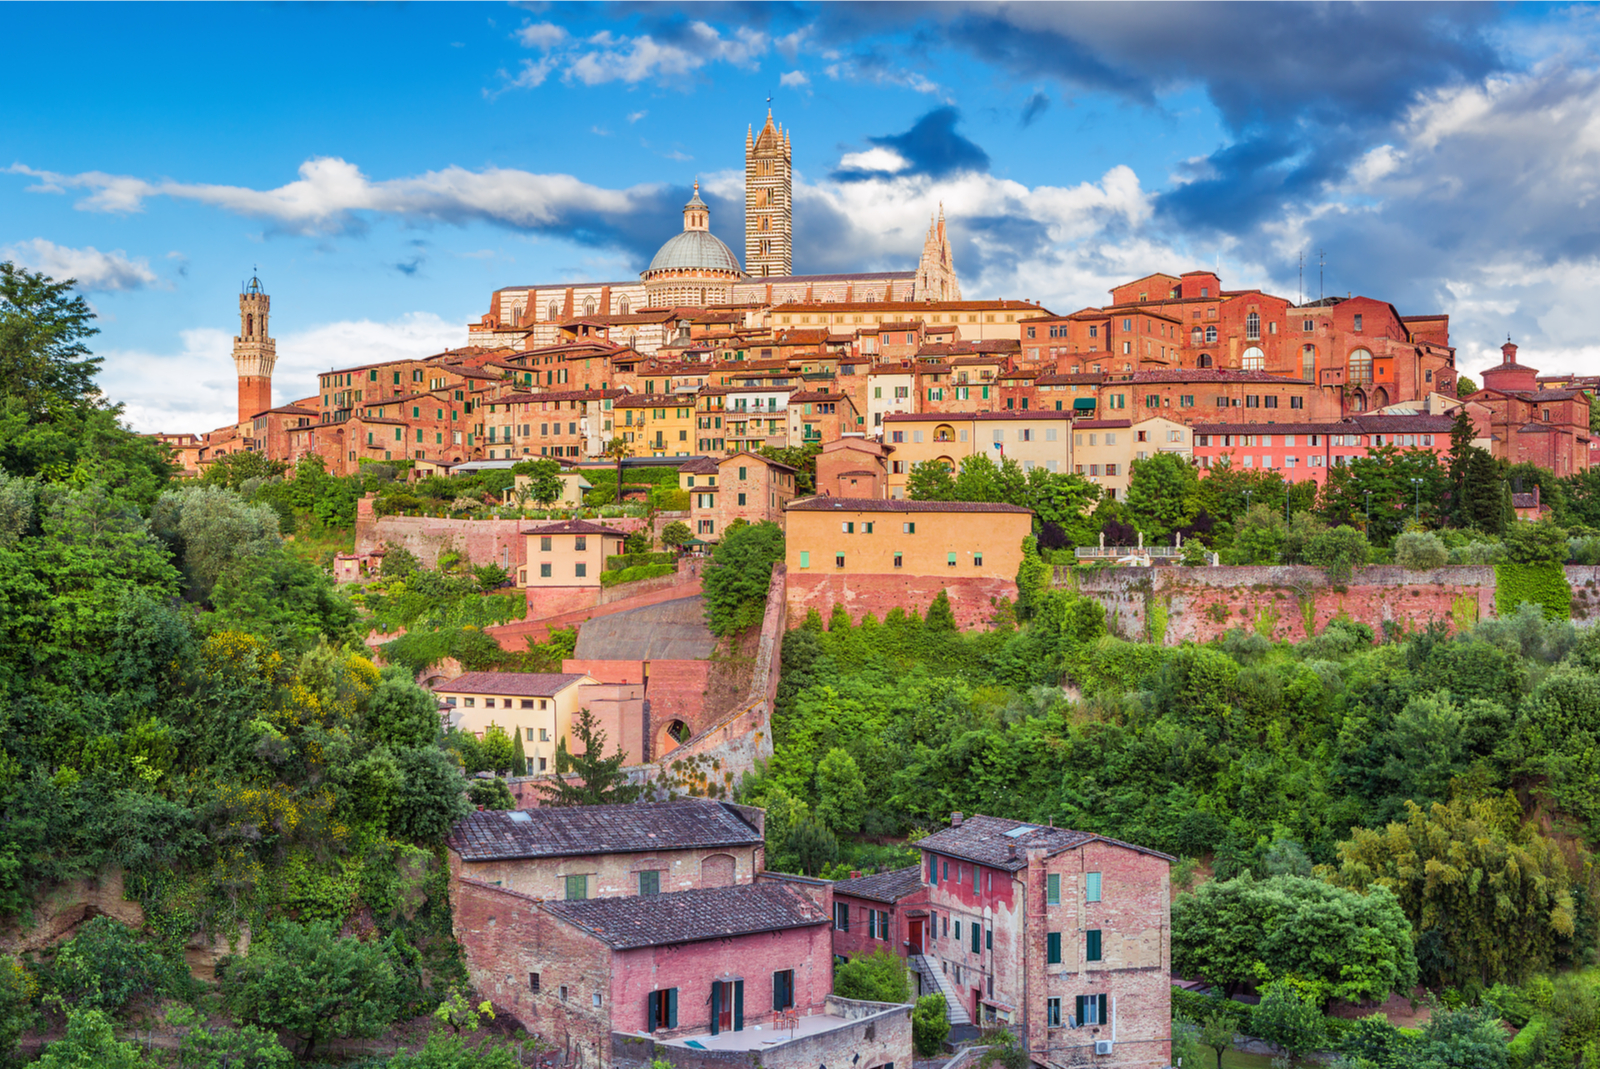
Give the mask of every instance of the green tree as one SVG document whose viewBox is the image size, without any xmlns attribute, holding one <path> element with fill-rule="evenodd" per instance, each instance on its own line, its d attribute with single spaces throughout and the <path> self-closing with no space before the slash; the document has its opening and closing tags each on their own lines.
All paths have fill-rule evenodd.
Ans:
<svg viewBox="0 0 1600 1069">
<path fill-rule="evenodd" d="M 189 1007 L 180 1005 L 167 1010 L 167 1024 L 183 1030 L 178 1048 L 179 1054 L 178 1064 L 186 1069 L 288 1069 L 295 1061 L 292 1052 L 282 1046 L 271 1032 L 253 1025 L 247 1025 L 241 1028 L 209 1025 L 203 1015 Z"/>
<path fill-rule="evenodd" d="M 693 538 L 693 533 L 687 524 L 681 521 L 673 521 L 664 527 L 661 534 L 662 545 L 678 549 Z"/>
<path fill-rule="evenodd" d="M 516 1052 L 505 1044 L 486 1039 L 473 1042 L 459 1035 L 436 1030 L 429 1037 L 422 1048 L 414 1052 L 400 1052 L 388 1061 L 386 1069 L 518 1069 L 520 1063 Z M 533 1039 L 524 1046 L 533 1048 L 527 1052 L 534 1055 L 549 1047 L 537 1039 Z"/>
<path fill-rule="evenodd" d="M 387 943 L 341 937 L 336 924 L 328 921 L 307 922 L 276 921 L 253 943 L 245 957 L 229 962 L 223 974 L 223 991 L 231 1009 L 238 1018 L 268 1029 L 286 1029 L 305 1041 L 301 1057 L 309 1060 L 319 1042 L 331 1037 L 376 1037 L 399 1013 L 398 980 Z"/>
<path fill-rule="evenodd" d="M 1305 550 L 1306 563 L 1323 568 L 1330 583 L 1341 585 L 1348 583 L 1356 566 L 1364 565 L 1371 556 L 1366 534 L 1350 526 L 1339 526 L 1321 532 L 1310 539 Z"/>
<path fill-rule="evenodd" d="M 1256 504 L 1246 512 L 1235 533 L 1230 558 L 1231 563 L 1246 565 L 1277 564 L 1283 557 L 1289 526 L 1280 511 L 1269 509 L 1266 505 Z"/>
<path fill-rule="evenodd" d="M 637 799 L 642 787 L 630 784 L 628 775 L 624 770 L 627 755 L 619 750 L 607 757 L 604 752 L 606 736 L 589 709 L 584 706 L 573 724 L 572 733 L 579 748 L 576 752 L 569 751 L 566 737 L 557 744 L 555 776 L 539 788 L 547 795 L 543 804 L 550 806 L 566 806 L 627 803 Z M 576 776 L 578 783 L 568 782 L 568 775 Z"/>
<path fill-rule="evenodd" d="M 1203 1021 L 1200 1033 L 1200 1043 L 1215 1052 L 1217 1069 L 1222 1069 L 1223 1054 L 1232 1047 L 1236 1029 L 1234 1019 L 1227 1015 L 1214 1013 L 1207 1016 Z"/>
<path fill-rule="evenodd" d="M 1130 482 L 1127 494 L 1127 506 L 1135 524 L 1152 544 L 1170 539 L 1173 531 L 1186 525 L 1195 514 L 1200 481 L 1198 469 L 1182 456 L 1172 453 L 1158 453 L 1152 457 L 1134 460 L 1130 467 Z"/>
<path fill-rule="evenodd" d="M 1396 563 L 1409 570 L 1427 570 L 1445 566 L 1449 560 L 1449 551 L 1437 535 L 1428 532 L 1410 531 L 1399 536 L 1394 543 L 1394 558 Z"/>
<path fill-rule="evenodd" d="M 855 760 L 848 751 L 835 747 L 827 753 L 817 767 L 818 802 L 815 811 L 816 817 L 836 833 L 854 833 L 859 831 L 867 805 L 867 792 L 864 778 Z"/>
<path fill-rule="evenodd" d="M 1507 559 L 1514 563 L 1525 564 L 1563 564 L 1568 558 L 1570 551 L 1567 533 L 1564 529 L 1549 521 L 1517 521 L 1506 529 L 1503 539 L 1507 552 Z"/>
<path fill-rule="evenodd" d="M 260 453 L 246 451 L 223 455 L 208 465 L 200 481 L 204 486 L 238 491 L 248 480 L 264 480 L 281 476 L 288 471 L 288 464 L 284 461 L 271 459 Z"/>
<path fill-rule="evenodd" d="M 394 756 L 402 775 L 401 785 L 390 815 L 390 828 L 395 836 L 407 841 L 422 842 L 442 840 L 452 826 L 471 811 L 464 793 L 466 786 L 454 761 L 436 746 L 397 750 Z"/>
<path fill-rule="evenodd" d="M 441 720 L 436 696 L 415 683 L 403 671 L 391 668 L 384 671 L 383 677 L 368 700 L 366 713 L 369 736 L 394 748 L 431 747 L 441 738 Z"/>
<path fill-rule="evenodd" d="M 955 500 L 955 478 L 950 466 L 942 461 L 934 460 L 914 463 L 907 478 L 906 494 L 910 500 L 927 501 L 944 501 Z"/>
<path fill-rule="evenodd" d="M 489 778 L 477 777 L 470 780 L 467 789 L 468 800 L 473 805 L 489 810 L 511 810 L 517 808 L 516 801 L 502 777 L 495 776 Z"/>
<path fill-rule="evenodd" d="M 113 1014 L 121 1012 L 132 999 L 155 990 L 164 980 L 165 962 L 155 948 L 143 943 L 130 928 L 111 918 L 102 916 L 94 918 L 80 928 L 58 951 L 50 973 L 52 990 L 70 1006 L 104 1011 Z"/>
<path fill-rule="evenodd" d="M 1471 526 L 1467 506 L 1467 485 L 1476 430 L 1465 405 L 1456 409 L 1452 425 L 1447 471 L 1452 493 L 1452 517 L 1458 526 Z"/>
<path fill-rule="evenodd" d="M 758 624 L 762 619 L 774 564 L 784 558 L 784 538 L 782 529 L 775 523 L 764 521 L 734 529 L 730 528 L 715 549 L 703 574 L 703 598 L 708 629 L 717 636 L 728 636 Z"/>
<path fill-rule="evenodd" d="M 65 1036 L 47 1046 L 33 1065 L 41 1069 L 143 1069 L 148 1065 L 133 1044 L 116 1040 L 110 1019 L 100 1010 L 84 1009 L 69 1014 Z"/>
<path fill-rule="evenodd" d="M 1484 1007 L 1453 1009 L 1441 1006 L 1434 1009 L 1413 1049 L 1413 1059 L 1406 1064 L 1420 1069 L 1505 1069 L 1509 1062 L 1506 1032 L 1498 1019 Z"/>
<path fill-rule="evenodd" d="M 946 1002 L 942 994 L 930 993 L 919 998 L 914 1006 L 912 1020 L 914 1050 L 921 1058 L 932 1058 L 939 1054 L 950 1031 Z"/>
<path fill-rule="evenodd" d="M 1032 618 L 1045 595 L 1050 591 L 1054 577 L 1052 566 L 1043 560 L 1039 553 L 1037 540 L 1032 534 L 1024 538 L 1016 583 L 1018 590 L 1016 613 L 1019 619 L 1027 620 Z"/>
<path fill-rule="evenodd" d="M 486 763 L 486 769 L 498 773 L 503 773 L 511 768 L 514 758 L 515 746 L 508 732 L 495 722 L 491 721 L 487 727 L 480 742 L 482 758 Z"/>
<path fill-rule="evenodd" d="M 1172 950 L 1174 967 L 1186 976 L 1203 976 L 1234 991 L 1246 983 L 1294 976 L 1321 984 L 1328 998 L 1384 1000 L 1394 990 L 1407 991 L 1416 983 L 1417 967 L 1411 949 L 1411 925 L 1393 894 L 1378 888 L 1362 894 L 1307 877 L 1285 875 L 1257 881 L 1247 873 L 1231 880 L 1207 882 L 1192 894 L 1178 896 L 1172 904 Z"/>
<path fill-rule="evenodd" d="M 18 401 L 36 422 L 47 422 L 67 409 L 99 405 L 100 393 L 93 381 L 104 359 L 92 355 L 85 341 L 99 332 L 92 324 L 94 314 L 81 294 L 74 293 L 76 280 L 61 281 L 0 261 L 0 399 Z"/>
<path fill-rule="evenodd" d="M 785 853 L 794 857 L 803 875 L 816 876 L 827 866 L 833 863 L 838 857 L 838 842 L 832 831 L 820 820 L 812 816 L 804 818 L 791 828 L 785 843 Z"/>
<path fill-rule="evenodd" d="M 958 630 L 947 592 L 941 589 L 930 604 L 924 622 L 926 629 L 931 632 L 953 632 Z"/>
<path fill-rule="evenodd" d="M 1504 479 L 1500 464 L 1486 450 L 1473 448 L 1468 456 L 1463 489 L 1461 521 L 1464 525 L 1488 534 L 1501 534 L 1514 517 L 1509 511 L 1508 485 Z"/>
<path fill-rule="evenodd" d="M 523 732 L 516 729 L 513 733 L 514 747 L 510 772 L 513 777 L 527 776 L 527 762 L 523 739 Z"/>
<path fill-rule="evenodd" d="M 908 974 L 904 959 L 884 947 L 879 947 L 870 955 L 856 957 L 834 969 L 834 993 L 842 997 L 865 1001 L 904 1003 L 910 1000 Z"/>
<path fill-rule="evenodd" d="M 528 498 L 543 506 L 548 506 L 562 497 L 564 489 L 559 461 L 552 458 L 540 459 L 520 462 L 512 467 L 513 476 L 526 476 L 528 480 L 526 491 Z"/>
<path fill-rule="evenodd" d="M 1325 1041 L 1325 1028 L 1317 994 L 1313 987 L 1293 980 L 1278 980 L 1263 986 L 1261 1000 L 1251 1017 L 1252 1028 L 1258 1036 L 1293 1056 L 1299 1056 L 1320 1048 Z"/>
<path fill-rule="evenodd" d="M 1572 938 L 1576 917 L 1568 868 L 1557 845 L 1523 822 L 1521 808 L 1513 795 L 1468 800 L 1460 797 L 1425 808 L 1406 801 L 1407 818 L 1382 830 L 1352 829 L 1352 838 L 1338 845 L 1340 867 L 1331 877 L 1342 886 L 1366 890 L 1383 887 L 1393 893 L 1416 933 L 1417 957 L 1425 984 L 1514 981 L 1550 966 L 1561 940 Z"/>
</svg>

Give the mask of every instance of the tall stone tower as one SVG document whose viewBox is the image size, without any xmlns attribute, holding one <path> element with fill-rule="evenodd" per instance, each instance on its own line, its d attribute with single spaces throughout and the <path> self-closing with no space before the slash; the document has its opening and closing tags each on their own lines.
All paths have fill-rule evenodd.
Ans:
<svg viewBox="0 0 1600 1069">
<path fill-rule="evenodd" d="M 765 125 L 758 136 L 747 129 L 746 168 L 745 272 L 752 277 L 778 277 L 792 275 L 792 160 L 790 139 L 780 125 L 774 127 L 770 107 Z"/>
<path fill-rule="evenodd" d="M 233 357 L 238 377 L 238 422 L 242 424 L 272 407 L 271 378 L 276 356 L 274 340 L 269 336 L 268 323 L 270 300 L 258 278 L 252 277 L 242 290 L 240 297 L 240 332 L 233 341 Z"/>
<path fill-rule="evenodd" d="M 953 264 L 952 254 L 947 235 L 942 203 L 931 222 L 914 280 L 913 301 L 961 301 L 960 287 Z"/>
</svg>

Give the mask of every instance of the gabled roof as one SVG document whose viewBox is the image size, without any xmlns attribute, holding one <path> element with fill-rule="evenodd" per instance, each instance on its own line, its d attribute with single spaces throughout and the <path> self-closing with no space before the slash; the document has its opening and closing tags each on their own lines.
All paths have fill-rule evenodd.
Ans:
<svg viewBox="0 0 1600 1069">
<path fill-rule="evenodd" d="M 469 672 L 450 680 L 437 683 L 431 689 L 438 691 L 526 697 L 552 697 L 571 686 L 591 677 L 583 673 Z"/>
<path fill-rule="evenodd" d="M 796 511 L 833 511 L 927 513 L 1009 513 L 1032 514 L 1029 509 L 1002 503 L 970 502 L 921 501 L 902 499 L 852 498 L 815 496 L 790 502 L 785 509 Z"/>
<path fill-rule="evenodd" d="M 924 888 L 921 864 L 890 871 L 834 882 L 833 888 L 836 895 L 843 894 L 892 904 Z"/>
<path fill-rule="evenodd" d="M 972 861 L 998 869 L 1017 871 L 1026 867 L 1026 848 L 1043 846 L 1048 857 L 1098 841 L 1172 861 L 1176 859 L 1161 852 L 1091 833 L 1032 824 L 1004 818 L 975 815 L 964 820 L 960 825 L 943 829 L 917 842 L 918 847 L 944 856 Z"/>
<path fill-rule="evenodd" d="M 656 895 L 619 897 L 546 903 L 544 908 L 559 918 L 585 930 L 613 949 L 622 950 L 735 937 L 831 923 L 831 918 L 810 898 L 787 886 L 772 881 L 753 884 L 665 893 Z"/>
<path fill-rule="evenodd" d="M 558 523 L 526 528 L 521 532 L 526 535 L 602 535 L 625 539 L 627 535 L 617 529 L 581 520 L 570 520 Z"/>
<path fill-rule="evenodd" d="M 446 843 L 466 861 L 524 859 L 615 853 L 647 853 L 662 850 L 726 848 L 760 845 L 763 836 L 730 805 L 706 799 L 689 799 L 677 801 L 567 807 L 540 807 L 526 811 L 486 810 L 470 814 L 453 828 Z"/>
<path fill-rule="evenodd" d="M 677 470 L 681 473 L 696 474 L 716 474 L 719 470 L 717 461 L 707 456 L 697 456 L 678 466 Z"/>
</svg>

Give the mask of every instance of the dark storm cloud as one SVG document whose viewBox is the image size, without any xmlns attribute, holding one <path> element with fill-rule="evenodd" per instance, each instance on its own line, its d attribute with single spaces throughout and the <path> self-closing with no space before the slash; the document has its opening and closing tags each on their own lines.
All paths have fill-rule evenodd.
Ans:
<svg viewBox="0 0 1600 1069">
<path fill-rule="evenodd" d="M 891 173 L 896 176 L 920 175 L 935 179 L 966 172 L 988 172 L 990 165 L 989 157 L 981 147 L 956 132 L 955 128 L 960 119 L 959 109 L 947 106 L 927 112 L 903 134 L 868 137 L 867 143 L 892 150 L 907 161 L 907 166 Z M 833 179 L 847 181 L 886 176 L 890 172 L 842 169 L 834 172 Z"/>
</svg>

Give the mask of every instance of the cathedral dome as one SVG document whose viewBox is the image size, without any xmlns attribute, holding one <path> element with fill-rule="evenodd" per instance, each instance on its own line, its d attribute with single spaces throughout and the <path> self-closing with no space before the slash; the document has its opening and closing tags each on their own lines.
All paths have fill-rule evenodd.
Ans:
<svg viewBox="0 0 1600 1069">
<path fill-rule="evenodd" d="M 740 263 L 727 245 L 707 230 L 686 230 L 670 238 L 654 256 L 646 272 L 648 276 L 660 271 L 693 270 L 708 270 L 741 273 Z"/>
</svg>

